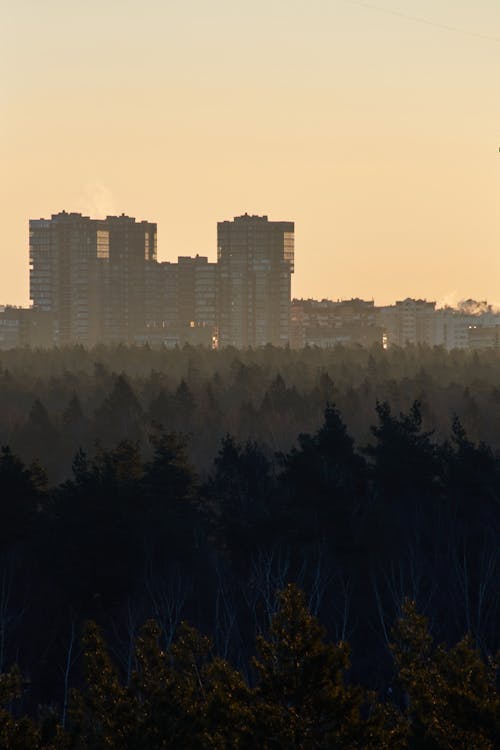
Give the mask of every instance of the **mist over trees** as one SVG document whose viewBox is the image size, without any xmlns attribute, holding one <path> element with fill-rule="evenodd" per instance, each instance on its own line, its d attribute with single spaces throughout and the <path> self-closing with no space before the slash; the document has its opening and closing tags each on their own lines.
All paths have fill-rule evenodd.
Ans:
<svg viewBox="0 0 500 750">
<path fill-rule="evenodd" d="M 187 347 L 177 351 L 121 347 L 4 352 L 0 364 L 0 671 L 0 739 L 5 747 L 256 747 L 278 747 L 497 748 L 499 735 L 495 655 L 500 647 L 500 390 L 500 356 L 493 351 L 447 353 L 438 349 L 373 349 L 213 351 Z"/>
<path fill-rule="evenodd" d="M 2 352 L 0 359 L 0 439 L 28 462 L 38 458 L 47 470 L 52 484 L 69 477 L 74 454 L 80 448 L 95 456 L 97 444 L 108 450 L 124 439 L 139 441 L 143 450 L 149 451 L 149 435 L 154 424 L 189 436 L 189 455 L 201 475 L 209 471 L 220 441 L 228 433 L 240 442 L 257 441 L 270 457 L 281 451 L 289 451 L 301 432 L 313 432 L 320 427 L 326 402 L 335 402 L 356 443 L 361 446 L 370 442 L 376 402 L 388 402 L 394 413 L 409 411 L 414 400 L 419 401 L 425 428 L 435 430 L 435 437 L 443 441 L 448 436 L 453 416 L 458 416 L 470 439 L 487 443 L 495 450 L 500 448 L 500 436 L 497 425 L 500 416 L 499 357 L 493 349 L 476 352 L 408 347 L 387 350 L 355 348 L 285 350 L 268 347 L 258 350 L 238 351 L 230 348 L 219 352 L 193 347 L 171 350 L 120 346 L 113 348 L 99 347 L 89 350 L 79 346 L 39 352 L 21 349 Z"/>
</svg>

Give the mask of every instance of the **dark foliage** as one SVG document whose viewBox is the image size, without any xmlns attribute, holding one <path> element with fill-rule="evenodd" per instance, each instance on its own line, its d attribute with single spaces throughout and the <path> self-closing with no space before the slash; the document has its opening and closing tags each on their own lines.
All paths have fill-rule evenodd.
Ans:
<svg viewBox="0 0 500 750">
<path fill-rule="evenodd" d="M 0 716 L 0 736 L 6 747 L 23 747 L 23 731 L 33 747 L 324 747 L 495 748 L 493 656 L 500 647 L 500 438 L 499 355 L 405 349 L 399 352 L 372 350 L 212 352 L 188 348 L 173 352 L 121 348 L 5 353 L 0 371 L 0 442 L 5 445 L 0 456 L 0 668 L 10 695 Z M 409 598 L 429 620 L 429 630 L 404 603 Z M 410 627 L 410 635 L 391 627 L 400 618 Z M 174 639 L 182 620 L 191 622 L 200 632 L 186 628 Z M 291 596 L 288 583 L 295 582 L 305 593 Z M 301 663 L 300 679 L 288 669 Z M 430 635 L 448 646 L 433 647 Z M 80 694 L 76 703 L 70 700 L 71 688 Z M 459 712 L 475 717 L 461 723 Z M 210 647 L 201 632 L 214 636 Z M 432 726 L 425 723 L 432 705 Z"/>
</svg>

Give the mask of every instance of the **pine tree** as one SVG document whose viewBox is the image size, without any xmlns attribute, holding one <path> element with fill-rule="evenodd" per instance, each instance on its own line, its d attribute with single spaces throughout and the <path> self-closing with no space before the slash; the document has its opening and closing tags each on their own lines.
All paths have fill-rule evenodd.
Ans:
<svg viewBox="0 0 500 750">
<path fill-rule="evenodd" d="M 292 515 L 300 516 L 295 524 L 303 536 L 309 535 L 313 540 L 324 534 L 333 539 L 337 548 L 342 547 L 352 535 L 351 529 L 353 520 L 366 495 L 366 466 L 363 457 L 355 452 L 353 440 L 349 434 L 337 408 L 332 404 L 325 408 L 323 424 L 314 435 L 301 434 L 298 439 L 299 447 L 292 449 L 288 455 L 281 457 L 284 470 L 281 479 L 290 501 Z"/>
<path fill-rule="evenodd" d="M 74 692 L 70 706 L 70 718 L 71 734 L 75 739 L 77 747 L 88 748 L 106 748 L 110 750 L 133 750 L 129 741 L 133 734 L 133 730 L 137 720 L 135 703 L 121 683 L 107 652 L 106 646 L 99 630 L 94 622 L 88 622 L 83 639 L 84 648 L 85 686 L 81 692 Z"/>
<path fill-rule="evenodd" d="M 440 466 L 437 448 L 431 440 L 432 432 L 427 432 L 422 429 L 422 416 L 419 402 L 415 401 L 407 415 L 402 413 L 397 417 L 392 414 L 388 402 L 377 402 L 376 409 L 379 421 L 378 425 L 370 428 L 377 442 L 364 450 L 372 460 L 372 473 L 378 493 L 391 502 L 401 500 L 405 495 L 434 496 L 439 486 L 439 476 Z"/>
<path fill-rule="evenodd" d="M 15 700 L 20 698 L 22 693 L 22 681 L 18 668 L 13 668 L 9 673 L 0 674 L 0 747 L 4 750 L 43 750 L 39 731 L 35 724 L 26 716 L 16 720 L 8 708 Z"/>
<path fill-rule="evenodd" d="M 267 748 L 338 748 L 344 750 L 359 748 L 388 748 L 392 730 L 384 728 L 385 720 L 382 708 L 359 688 L 346 685 L 345 675 L 350 666 L 348 645 L 344 643 L 330 644 L 324 641 L 325 631 L 307 609 L 303 593 L 293 585 L 289 585 L 280 595 L 280 607 L 273 619 L 268 640 L 262 637 L 258 639 L 258 656 L 254 662 L 258 677 L 257 696 L 259 701 L 258 714 L 259 746 Z M 367 710 L 371 702 L 373 711 Z"/>
<path fill-rule="evenodd" d="M 0 551 L 26 537 L 35 520 L 40 507 L 46 495 L 47 485 L 47 477 L 37 462 L 28 468 L 8 447 L 4 446 L 0 452 L 0 512 L 1 516 L 0 533 Z"/>
<path fill-rule="evenodd" d="M 498 666 L 491 660 L 484 660 L 468 636 L 450 650 L 443 645 L 434 647 L 426 619 L 417 613 L 414 602 L 406 601 L 402 616 L 396 624 L 392 649 L 400 683 L 406 695 L 406 716 L 409 750 L 492 750 L 497 747 L 500 736 L 500 699 L 496 684 Z"/>
</svg>

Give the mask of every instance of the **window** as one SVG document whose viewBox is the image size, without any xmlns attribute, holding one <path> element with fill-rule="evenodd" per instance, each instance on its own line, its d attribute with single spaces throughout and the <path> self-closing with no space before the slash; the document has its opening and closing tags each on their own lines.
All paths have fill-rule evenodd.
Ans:
<svg viewBox="0 0 500 750">
<path fill-rule="evenodd" d="M 109 258 L 109 231 L 101 230 L 97 230 L 97 258 Z"/>
</svg>

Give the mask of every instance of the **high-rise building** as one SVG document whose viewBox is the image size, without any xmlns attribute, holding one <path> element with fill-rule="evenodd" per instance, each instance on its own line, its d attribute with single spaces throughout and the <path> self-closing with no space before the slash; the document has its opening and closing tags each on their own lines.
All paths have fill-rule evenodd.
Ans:
<svg viewBox="0 0 500 750">
<path fill-rule="evenodd" d="M 182 344 L 186 341 L 213 344 L 217 332 L 220 346 L 254 347 L 270 344 L 281 346 L 289 344 L 290 291 L 294 257 L 294 224 L 290 222 L 270 222 L 267 217 L 244 215 L 218 225 L 218 263 L 209 263 L 205 256 L 179 257 L 177 263 L 157 263 L 156 224 L 141 222 L 124 215 L 95 220 L 77 213 L 63 212 L 46 219 L 30 220 L 30 291 L 34 309 L 53 314 L 56 344 L 134 343 L 152 341 Z"/>
<path fill-rule="evenodd" d="M 179 256 L 177 267 L 178 299 L 178 312 L 180 322 L 191 327 L 207 327 L 213 330 L 216 326 L 217 282 L 217 264 L 208 262 L 207 257 L 197 255 L 193 257 Z"/>
<path fill-rule="evenodd" d="M 169 262 L 155 263 L 150 274 L 149 291 L 146 301 L 147 311 L 147 330 L 142 333 L 139 340 L 161 342 L 167 346 L 181 345 L 185 343 L 202 343 L 212 347 L 216 331 L 217 295 L 217 264 L 208 262 L 208 257 L 196 255 L 195 257 L 179 256 L 177 263 Z"/>
<path fill-rule="evenodd" d="M 109 271 L 106 278 L 105 301 L 105 327 L 104 336 L 106 341 L 133 343 L 137 332 L 143 329 L 147 321 L 148 311 L 146 304 L 149 280 L 149 267 L 156 265 L 157 251 L 157 227 L 155 223 L 139 222 L 123 214 L 119 216 L 108 216 L 102 223 L 102 231 L 108 233 L 109 249 Z"/>
<path fill-rule="evenodd" d="M 99 293 L 102 269 L 98 253 L 98 235 L 96 223 L 80 214 L 63 212 L 52 216 L 50 220 L 30 220 L 30 295 L 35 309 L 53 313 L 56 323 L 56 340 L 60 345 L 74 341 L 86 344 L 94 343 L 101 335 L 100 325 L 102 297 Z"/>
<path fill-rule="evenodd" d="M 246 214 L 218 224 L 218 277 L 219 281 L 218 304 L 218 337 L 220 346 L 234 346 L 240 348 L 261 346 L 269 343 L 278 346 L 286 346 L 289 342 L 289 324 L 291 289 L 291 275 L 294 269 L 294 222 L 270 222 L 267 216 L 251 216 Z"/>
<path fill-rule="evenodd" d="M 30 220 L 30 295 L 35 308 L 53 313 L 56 324 L 56 340 L 57 344 L 76 343 L 91 345 L 99 341 L 116 342 L 132 342 L 136 331 L 144 327 L 147 313 L 145 303 L 148 279 L 147 265 L 156 262 L 156 224 L 137 221 L 124 215 L 117 217 L 110 216 L 103 220 L 94 220 L 80 214 L 62 212 L 49 219 Z"/>
</svg>

